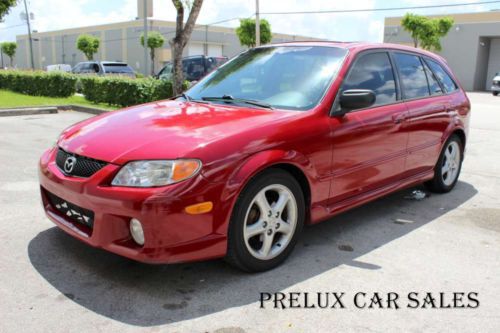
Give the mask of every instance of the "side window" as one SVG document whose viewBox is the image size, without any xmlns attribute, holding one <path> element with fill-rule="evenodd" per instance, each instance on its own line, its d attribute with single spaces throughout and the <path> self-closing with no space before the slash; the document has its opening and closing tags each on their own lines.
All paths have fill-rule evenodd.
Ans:
<svg viewBox="0 0 500 333">
<path fill-rule="evenodd" d="M 82 67 L 82 71 L 86 73 L 91 73 L 93 71 L 92 64 L 90 63 L 84 63 Z"/>
<path fill-rule="evenodd" d="M 406 99 L 410 99 L 429 96 L 430 94 L 426 75 L 423 66 L 419 57 L 414 55 L 401 53 L 395 53 L 394 56 L 400 76 L 402 84 L 403 94 Z"/>
<path fill-rule="evenodd" d="M 424 69 L 427 76 L 430 91 L 431 95 L 442 95 L 443 91 L 439 82 L 435 75 L 425 62 L 423 62 L 424 66 Z"/>
<path fill-rule="evenodd" d="M 355 63 L 343 84 L 342 91 L 353 89 L 368 89 L 374 91 L 376 98 L 374 106 L 391 103 L 396 101 L 396 87 L 392 68 L 388 54 L 384 52 L 378 53 L 371 53 L 361 56 Z"/>
<path fill-rule="evenodd" d="M 426 59 L 426 62 L 435 74 L 444 87 L 446 91 L 446 92 L 450 92 L 454 91 L 458 89 L 458 86 L 448 74 L 442 67 L 441 65 L 436 62 L 432 60 Z"/>
</svg>

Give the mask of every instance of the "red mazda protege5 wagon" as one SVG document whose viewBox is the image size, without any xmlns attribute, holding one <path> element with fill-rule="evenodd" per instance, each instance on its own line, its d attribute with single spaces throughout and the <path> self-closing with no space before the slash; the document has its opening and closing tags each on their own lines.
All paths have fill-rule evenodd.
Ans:
<svg viewBox="0 0 500 333">
<path fill-rule="evenodd" d="M 263 271 L 277 266 L 291 253 L 304 225 L 318 223 L 341 212 L 403 188 L 422 183 L 435 192 L 448 192 L 456 185 L 462 164 L 470 114 L 470 102 L 443 59 L 434 54 L 405 46 L 386 44 L 316 42 L 295 42 L 259 47 L 244 52 L 201 80 L 184 94 L 173 99 L 137 106 L 87 119 L 64 130 L 54 146 L 41 156 L 39 172 L 43 202 L 48 217 L 66 232 L 88 244 L 136 260 L 149 263 L 173 263 L 224 257 L 232 264 L 246 271 Z"/>
</svg>

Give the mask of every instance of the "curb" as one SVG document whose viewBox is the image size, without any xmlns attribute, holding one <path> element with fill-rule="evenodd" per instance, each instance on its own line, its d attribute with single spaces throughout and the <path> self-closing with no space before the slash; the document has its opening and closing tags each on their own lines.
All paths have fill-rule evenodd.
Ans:
<svg viewBox="0 0 500 333">
<path fill-rule="evenodd" d="M 34 108 L 18 108 L 4 109 L 0 109 L 0 117 L 17 116 L 35 115 L 44 114 L 51 114 L 58 113 L 58 108 L 56 107 L 38 107 Z"/>
<path fill-rule="evenodd" d="M 96 115 L 112 111 L 110 110 L 108 111 L 106 110 L 94 108 L 81 106 L 77 105 L 60 105 L 62 106 L 57 106 L 58 111 L 74 111 L 88 113 Z"/>
<path fill-rule="evenodd" d="M 108 111 L 100 109 L 87 107 L 76 105 L 57 105 L 55 106 L 33 107 L 17 107 L 5 109 L 0 109 L 0 117 L 17 116 L 35 115 L 46 114 L 52 114 L 57 113 L 60 111 L 74 111 L 88 113 L 92 114 L 97 115 L 108 112 Z"/>
</svg>

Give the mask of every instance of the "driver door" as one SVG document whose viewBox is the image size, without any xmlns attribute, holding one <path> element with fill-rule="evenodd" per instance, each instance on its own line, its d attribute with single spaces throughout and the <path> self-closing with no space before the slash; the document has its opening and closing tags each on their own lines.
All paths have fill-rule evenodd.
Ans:
<svg viewBox="0 0 500 333">
<path fill-rule="evenodd" d="M 380 50 L 364 53 L 357 57 L 341 87 L 340 92 L 353 89 L 368 89 L 374 91 L 376 98 L 374 104 L 366 108 L 349 110 L 344 116 L 335 116 L 331 118 L 332 134 L 333 160 L 332 167 L 331 204 L 338 205 L 344 200 L 360 195 L 365 195 L 374 190 L 393 184 L 402 178 L 404 172 L 408 137 L 405 120 L 408 112 L 405 104 L 400 99 L 398 92 L 395 72 L 389 54 Z"/>
</svg>

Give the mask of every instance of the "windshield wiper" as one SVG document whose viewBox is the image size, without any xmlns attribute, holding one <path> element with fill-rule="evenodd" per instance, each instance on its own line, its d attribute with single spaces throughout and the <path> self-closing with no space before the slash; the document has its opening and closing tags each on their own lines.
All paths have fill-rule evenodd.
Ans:
<svg viewBox="0 0 500 333">
<path fill-rule="evenodd" d="M 202 97 L 201 99 L 205 101 L 221 101 L 233 103 L 242 103 L 257 106 L 262 108 L 273 109 L 273 108 L 270 104 L 263 102 L 254 100 L 239 98 L 234 98 L 233 96 L 229 95 L 224 95 L 220 97 Z"/>
<path fill-rule="evenodd" d="M 188 102 L 192 102 L 199 103 L 207 104 L 208 103 L 201 100 L 194 99 L 190 96 L 185 93 L 182 93 L 172 98 L 172 99 L 183 98 Z"/>
</svg>

